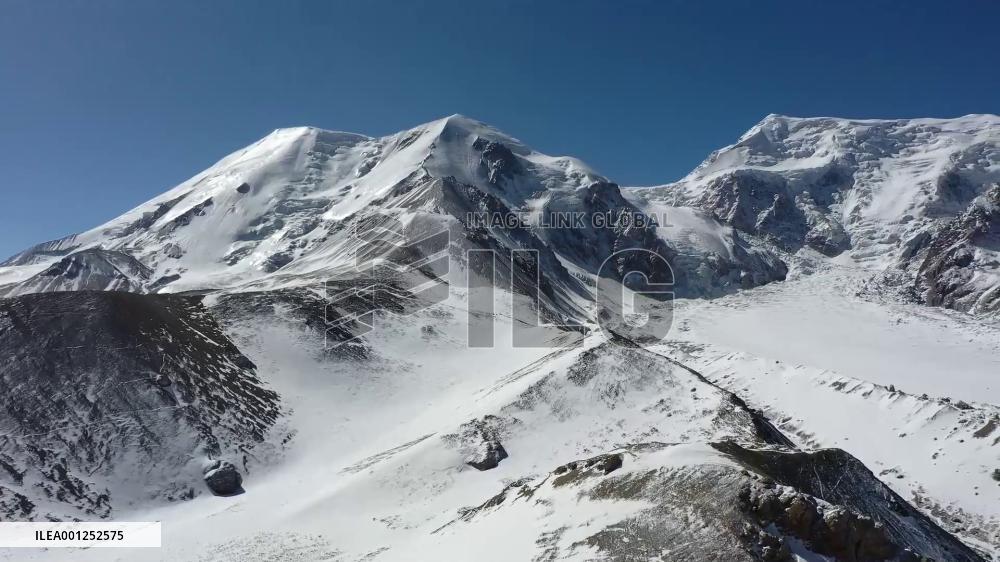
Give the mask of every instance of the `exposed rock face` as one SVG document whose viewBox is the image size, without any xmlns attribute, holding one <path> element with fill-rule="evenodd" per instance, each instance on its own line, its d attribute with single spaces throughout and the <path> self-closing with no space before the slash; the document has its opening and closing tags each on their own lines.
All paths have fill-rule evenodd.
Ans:
<svg viewBox="0 0 1000 562">
<path fill-rule="evenodd" d="M 720 177 L 709 184 L 700 202 L 700 206 L 711 212 L 719 219 L 745 232 L 766 236 L 785 250 L 794 251 L 800 247 L 807 231 L 805 215 L 795 206 L 795 201 L 782 177 L 754 172 L 740 171 Z"/>
<path fill-rule="evenodd" d="M 766 562 L 793 562 L 792 554 L 787 542 L 783 536 L 777 536 L 767 531 L 763 530 L 758 531 L 756 535 L 756 541 L 753 540 L 753 528 L 748 526 L 747 531 L 747 538 L 752 550 L 759 553 L 760 559 Z"/>
<path fill-rule="evenodd" d="M 804 241 L 807 246 L 829 257 L 837 256 L 851 248 L 851 237 L 842 224 L 837 220 L 829 215 L 815 200 L 809 193 L 803 193 L 797 197 L 797 205 L 804 211 L 808 228 Z"/>
<path fill-rule="evenodd" d="M 452 177 L 439 180 L 431 180 L 424 184 L 435 208 L 446 214 L 456 217 L 461 223 L 461 231 L 451 238 L 470 248 L 493 250 L 496 256 L 496 282 L 498 286 L 511 287 L 516 293 L 531 294 L 539 290 L 544 315 L 553 318 L 566 317 L 573 309 L 569 295 L 583 296 L 586 292 L 583 284 L 569 273 L 549 244 L 536 232 L 526 225 L 499 226 L 470 223 L 469 218 L 475 213 L 501 217 L 515 216 L 511 208 L 498 196 L 473 184 L 461 183 Z M 516 260 L 514 250 L 532 250 L 538 258 L 529 262 L 521 253 Z"/>
<path fill-rule="evenodd" d="M 740 496 L 744 508 L 755 516 L 762 527 L 773 525 L 804 542 L 815 552 L 849 562 L 887 560 L 899 550 L 889 539 L 884 525 L 856 512 L 840 507 L 830 507 L 818 504 L 814 498 L 789 488 L 775 486 L 772 481 L 764 484 L 748 484 Z"/>
<path fill-rule="evenodd" d="M 243 491 L 242 484 L 243 481 L 242 476 L 235 466 L 230 462 L 222 460 L 216 460 L 209 464 L 204 471 L 204 479 L 206 484 L 213 493 L 217 495 L 224 496 L 234 495 Z"/>
<path fill-rule="evenodd" d="M 457 433 L 444 436 L 444 440 L 451 446 L 456 448 L 466 456 L 466 464 L 482 471 L 496 468 L 502 460 L 510 456 L 500 441 L 508 434 L 511 429 L 521 423 L 515 418 L 505 418 L 489 415 L 481 419 L 475 419 L 461 425 Z"/>
<path fill-rule="evenodd" d="M 182 228 L 190 225 L 192 221 L 199 217 L 204 217 L 214 205 L 214 200 L 209 197 L 180 214 L 168 220 L 166 223 L 159 226 L 157 230 L 159 235 L 167 236 Z"/>
<path fill-rule="evenodd" d="M 782 175 L 755 170 L 737 170 L 719 177 L 708 183 L 697 204 L 711 213 L 720 220 L 744 232 L 764 238 L 787 252 L 796 252 L 805 245 L 821 253 L 833 257 L 851 248 L 851 239 L 844 227 L 810 191 L 794 190 Z"/>
<path fill-rule="evenodd" d="M 812 551 L 850 562 L 889 560 L 920 560 L 919 556 L 951 560 L 981 560 L 977 554 L 935 524 L 882 483 L 858 460 L 843 450 L 825 449 L 813 452 L 754 450 L 728 441 L 712 446 L 730 456 L 759 477 L 742 488 L 739 495 L 741 509 L 753 516 L 760 527 L 774 525 L 786 534 L 804 542 Z"/>
<path fill-rule="evenodd" d="M 558 213 L 583 212 L 593 229 L 547 229 L 544 233 L 545 239 L 555 246 L 559 253 L 576 257 L 578 263 L 595 272 L 616 252 L 633 249 L 643 250 L 615 262 L 611 271 L 620 280 L 630 271 L 642 273 L 654 283 L 678 283 L 683 291 L 683 280 L 674 279 L 675 272 L 649 262 L 644 255 L 647 251 L 662 257 L 665 261 L 673 263 L 676 252 L 657 236 L 656 223 L 630 202 L 623 198 L 619 185 L 605 181 L 598 181 L 569 197 L 553 197 L 546 204 L 543 211 L 549 218 L 549 223 L 553 223 Z M 583 240 L 571 240 L 574 235 L 580 237 L 584 233 Z M 595 224 L 595 217 L 600 217 L 602 223 Z"/>
<path fill-rule="evenodd" d="M 391 290 L 379 291 L 370 295 L 361 292 L 338 300 L 331 305 L 331 298 L 311 287 L 258 292 L 250 291 L 217 295 L 211 307 L 212 313 L 227 330 L 238 329 L 245 323 L 264 320 L 274 325 L 281 325 L 308 338 L 317 356 L 340 359 L 358 359 L 368 357 L 375 351 L 361 339 L 356 339 L 363 327 L 358 322 L 346 322 L 350 317 L 377 309 L 399 314 L 407 311 L 407 289 L 390 284 L 392 280 L 387 280 L 385 287 Z M 328 295 L 338 295 L 356 288 L 365 288 L 366 280 L 330 281 L 327 289 Z"/>
<path fill-rule="evenodd" d="M 491 440 L 483 443 L 477 452 L 466 460 L 466 464 L 475 468 L 481 471 L 489 470 L 497 467 L 502 460 L 507 458 L 508 454 L 501 443 L 495 440 Z"/>
<path fill-rule="evenodd" d="M 44 293 L 0 300 L 0 347 L 5 354 L 0 364 L 0 406 L 4 413 L 4 436 L 0 443 L 0 517 L 6 520 L 112 518 L 116 509 L 134 504 L 148 505 L 191 498 L 200 493 L 201 466 L 193 459 L 211 457 L 269 459 L 281 452 L 267 442 L 270 435 L 278 442 L 283 431 L 278 423 L 282 410 L 278 396 L 262 384 L 252 363 L 228 340 L 197 298 L 112 292 Z"/>
<path fill-rule="evenodd" d="M 770 449 L 751 449 L 724 442 L 716 445 L 643 443 L 585 460 L 570 462 L 539 478 L 516 481 L 479 506 L 465 510 L 447 529 L 460 538 L 464 526 L 491 525 L 493 515 L 502 513 L 504 520 L 546 521 L 546 533 L 536 529 L 538 546 L 551 559 L 584 557 L 619 560 L 647 560 L 669 553 L 670 560 L 755 561 L 791 562 L 794 553 L 808 560 L 822 556 L 845 562 L 944 560 L 959 562 L 983 562 L 980 556 L 895 496 L 880 497 L 869 492 L 884 486 L 859 462 L 842 451 L 803 453 Z M 589 520 L 586 527 L 575 526 L 583 513 L 604 513 L 602 518 Z M 818 466 L 839 458 L 823 472 Z M 615 504 L 613 514 L 606 507 Z"/>
<path fill-rule="evenodd" d="M 512 177 L 522 170 L 513 152 L 504 143 L 478 138 L 473 142 L 473 148 L 482 152 L 481 164 L 491 185 L 498 186 L 504 177 Z"/>
<path fill-rule="evenodd" d="M 982 196 L 976 199 L 964 213 L 948 223 L 929 240 L 925 254 L 918 271 L 916 285 L 927 304 L 966 311 L 993 312 L 1000 310 L 1000 184 L 996 184 Z"/>
<path fill-rule="evenodd" d="M 292 256 L 286 253 L 276 253 L 269 256 L 265 261 L 262 267 L 266 272 L 274 272 L 289 264 L 293 260 Z"/>
<path fill-rule="evenodd" d="M 624 459 L 624 455 L 620 453 L 613 453 L 600 455 L 586 460 L 576 461 L 558 467 L 551 473 L 558 477 L 553 482 L 553 486 L 561 486 L 580 478 L 585 478 L 589 475 L 606 475 L 622 467 Z"/>
</svg>

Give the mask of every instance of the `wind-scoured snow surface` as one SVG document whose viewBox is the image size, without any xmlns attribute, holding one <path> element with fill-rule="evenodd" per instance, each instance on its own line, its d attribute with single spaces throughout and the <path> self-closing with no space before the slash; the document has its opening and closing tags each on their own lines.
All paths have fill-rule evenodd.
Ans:
<svg viewBox="0 0 1000 562">
<path fill-rule="evenodd" d="M 625 190 L 574 158 L 546 156 L 485 124 L 456 115 L 381 138 L 304 127 L 278 130 L 164 194 L 90 231 L 36 246 L 6 260 L 0 274 L 0 381 L 6 385 L 5 434 L 0 436 L 0 513 L 5 520 L 64 518 L 164 521 L 163 548 L 117 554 L 108 550 L 16 552 L 17 559 L 226 560 L 990 560 L 1000 550 L 1000 325 L 997 320 L 1000 214 L 1000 117 L 984 115 L 959 118 L 878 121 L 770 116 L 676 184 Z M 371 303 L 356 295 L 329 305 L 326 280 L 335 291 L 364 283 L 357 260 L 408 256 L 364 244 L 357 231 L 387 216 L 410 238 L 447 230 L 452 267 L 429 263 L 410 276 L 449 281 L 447 298 L 440 302 L 395 278 L 378 298 L 374 331 L 345 320 Z M 629 270 L 675 281 L 674 327 L 661 343 L 643 346 L 598 329 L 593 299 L 598 271 L 621 283 Z M 489 248 L 501 256 L 492 308 L 469 294 L 465 276 L 478 273 L 463 251 Z M 215 459 L 233 463 L 243 475 L 243 493 L 213 495 L 202 480 L 202 468 Z M 629 248 L 658 253 L 671 268 L 641 261 L 600 269 L 611 252 Z M 471 224 L 469 212 L 517 213 L 528 222 L 512 228 Z M 494 348 L 468 346 L 469 318 L 495 322 Z M 513 333 L 537 318 L 580 328 L 533 328 L 534 347 L 516 347 Z M 640 213 L 656 219 L 645 225 L 597 227 L 590 218 Z M 568 211 L 588 218 L 576 228 L 545 228 L 549 217 Z M 513 312 L 526 297 L 538 298 L 530 318 Z M 537 266 L 510 257 L 525 249 L 538 252 Z"/>
</svg>

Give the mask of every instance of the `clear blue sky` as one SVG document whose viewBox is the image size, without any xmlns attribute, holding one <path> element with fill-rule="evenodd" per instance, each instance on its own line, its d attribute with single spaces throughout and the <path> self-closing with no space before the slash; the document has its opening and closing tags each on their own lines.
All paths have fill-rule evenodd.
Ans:
<svg viewBox="0 0 1000 562">
<path fill-rule="evenodd" d="M 682 176 L 714 149 L 730 142 L 768 113 L 862 117 L 951 116 L 1000 112 L 1000 5 L 996 2 L 833 2 L 512 1 L 463 2 L 287 1 L 0 0 L 0 252 L 4 257 L 31 244 L 90 228 L 179 183 L 228 153 L 280 127 L 306 124 L 379 136 L 457 112 L 492 124 L 546 153 L 576 155 L 621 184 L 632 185 L 663 183 Z"/>
</svg>

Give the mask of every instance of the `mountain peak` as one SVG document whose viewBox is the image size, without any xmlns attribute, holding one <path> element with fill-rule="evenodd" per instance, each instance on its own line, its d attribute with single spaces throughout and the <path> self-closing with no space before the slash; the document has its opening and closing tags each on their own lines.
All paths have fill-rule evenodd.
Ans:
<svg viewBox="0 0 1000 562">
<path fill-rule="evenodd" d="M 469 144 L 480 138 L 490 141 L 503 143 L 515 153 L 524 154 L 530 153 L 531 149 L 515 138 L 485 123 L 460 114 L 451 115 L 419 126 L 410 131 L 421 131 L 432 134 L 436 138 L 446 143 L 464 139 L 468 139 Z"/>
<path fill-rule="evenodd" d="M 485 124 L 479 121 L 458 113 L 455 113 L 432 122 L 435 123 L 442 123 L 446 126 L 469 128 L 473 128 L 481 126 L 485 126 Z"/>
<path fill-rule="evenodd" d="M 346 141 L 363 142 L 372 138 L 363 134 L 351 132 L 325 129 L 313 126 L 293 126 L 287 127 L 277 128 L 258 142 L 264 141 L 268 139 L 278 139 L 290 142 L 307 138 L 314 138 L 320 136 L 329 138 L 334 137 L 340 138 Z"/>
</svg>

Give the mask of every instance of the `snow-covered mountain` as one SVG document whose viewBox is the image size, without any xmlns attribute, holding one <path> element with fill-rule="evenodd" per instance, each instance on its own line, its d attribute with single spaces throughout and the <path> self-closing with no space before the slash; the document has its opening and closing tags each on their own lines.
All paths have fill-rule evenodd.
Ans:
<svg viewBox="0 0 1000 562">
<path fill-rule="evenodd" d="M 150 282 L 151 270 L 133 257 L 123 252 L 103 249 L 98 247 L 78 251 L 70 254 L 7 290 L 4 296 L 14 296 L 33 293 L 92 290 L 97 291 L 117 291 L 139 293 L 146 292 Z"/>
<path fill-rule="evenodd" d="M 996 290 L 1000 263 L 995 240 L 996 219 L 990 211 L 995 203 L 990 193 L 1000 182 L 1000 117 L 993 115 L 971 115 L 955 119 L 855 120 L 828 118 L 796 118 L 771 114 L 734 143 L 717 151 L 680 182 L 631 192 L 631 197 L 642 202 L 696 207 L 744 232 L 763 237 L 790 254 L 806 247 L 831 257 L 839 255 L 876 270 L 903 269 L 923 302 L 969 311 L 991 312 L 1000 307 Z M 952 256 L 942 262 L 942 252 Z"/>
<path fill-rule="evenodd" d="M 990 313 L 997 301 L 1000 118 L 988 115 L 942 120 L 861 121 L 770 116 L 676 184 L 625 190 L 574 158 L 545 156 L 498 130 L 460 115 L 381 138 L 309 128 L 280 129 L 151 201 L 90 231 L 29 248 L 0 265 L 0 378 L 6 397 L 0 442 L 0 510 L 4 519 L 104 518 L 164 521 L 164 549 L 131 555 L 150 560 L 897 560 L 986 560 L 1000 554 L 1000 388 L 989 377 L 1000 369 L 1000 326 Z M 598 329 L 597 283 L 609 281 L 625 302 L 632 272 L 652 282 L 674 281 L 673 329 L 655 345 Z M 485 304 L 469 285 L 481 272 L 465 251 L 497 251 L 496 290 Z M 380 291 L 368 296 L 366 264 L 382 259 L 415 267 L 379 277 Z M 493 322 L 494 346 L 469 346 L 470 324 Z M 447 231 L 446 257 L 398 240 L 432 240 Z M 604 262 L 624 248 L 652 252 L 663 260 L 632 258 Z M 475 213 L 519 217 L 514 224 L 477 223 Z M 69 553 L 73 559 L 104 559 L 100 548 Z M 66 552 L 27 552 L 29 559 L 65 559 Z M 529 347 L 518 334 L 541 318 L 551 324 L 532 328 Z M 447 292 L 424 292 L 416 287 L 443 280 Z"/>
<path fill-rule="evenodd" d="M 32 268 L 87 250 L 101 249 L 130 255 L 152 271 L 142 276 L 136 271 L 120 282 L 161 293 L 210 288 L 275 288 L 313 283 L 355 271 L 356 226 L 376 213 L 390 215 L 406 226 L 406 233 L 451 230 L 457 258 L 470 247 L 495 249 L 508 255 L 511 249 L 538 249 L 547 281 L 553 285 L 547 296 L 557 303 L 587 292 L 570 270 L 596 274 L 603 261 L 615 251 L 632 247 L 648 249 L 670 259 L 677 252 L 653 225 L 631 225 L 624 221 L 617 227 L 593 228 L 593 215 L 619 216 L 638 213 L 615 185 L 575 158 L 546 156 L 484 124 L 456 115 L 381 139 L 304 127 L 278 130 L 254 144 L 231 155 L 168 192 L 93 230 L 36 246 L 5 261 L 7 267 Z M 785 267 L 769 251 L 749 245 L 728 228 L 713 221 L 694 218 L 709 234 L 704 243 L 686 251 L 683 268 L 676 268 L 678 292 L 694 296 L 719 293 L 783 278 Z M 524 227 L 469 224 L 470 212 L 524 218 Z M 586 228 L 533 228 L 570 213 L 582 213 Z M 12 295 L 45 288 L 35 278 L 7 290 Z M 666 277 L 665 272 L 649 271 L 651 277 Z"/>
</svg>

